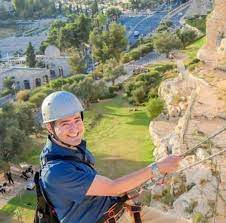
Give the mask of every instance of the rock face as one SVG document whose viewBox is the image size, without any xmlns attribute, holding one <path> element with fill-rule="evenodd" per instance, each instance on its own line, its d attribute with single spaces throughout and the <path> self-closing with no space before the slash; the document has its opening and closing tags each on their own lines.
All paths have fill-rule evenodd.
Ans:
<svg viewBox="0 0 226 223">
<path fill-rule="evenodd" d="M 223 128 L 226 124 L 226 120 L 219 119 L 220 115 L 224 111 L 225 105 L 223 101 L 219 99 L 216 93 L 216 89 L 203 80 L 189 74 L 181 64 L 177 63 L 180 74 L 177 78 L 164 81 L 160 86 L 159 90 L 159 94 L 165 101 L 168 114 L 168 118 L 164 120 L 159 118 L 151 122 L 149 127 L 151 136 L 156 147 L 154 153 L 156 161 L 170 154 L 181 154 L 199 143 L 215 132 Z M 169 192 L 165 193 L 163 187 L 157 187 L 153 188 L 152 200 L 150 205 L 157 205 L 161 210 L 165 209 L 171 213 L 190 219 L 198 212 L 205 218 L 211 218 L 214 214 L 217 194 L 215 189 L 219 186 L 218 174 L 214 166 L 211 162 L 206 162 L 192 168 L 188 168 L 180 174 L 171 179 Z M 192 153 L 186 156 L 181 162 L 181 168 L 184 168 L 196 162 L 206 158 L 212 154 L 226 147 L 226 131 L 219 136 L 206 143 L 200 144 L 198 148 Z M 225 211 L 221 204 L 222 210 L 218 209 L 219 216 L 224 216 Z M 180 108 L 180 113 L 171 112 Z M 161 206 L 161 200 L 165 204 Z M 169 207 L 165 206 L 166 202 Z"/>
<path fill-rule="evenodd" d="M 225 0 L 215 0 L 215 5 L 214 10 L 207 20 L 207 44 L 199 51 L 198 56 L 199 59 L 207 63 L 211 63 L 215 66 L 217 66 L 218 62 L 219 62 L 226 57 L 226 7 Z"/>
<path fill-rule="evenodd" d="M 188 18 L 193 17 L 199 15 L 207 15 L 212 9 L 213 4 L 213 0 L 193 0 L 191 4 L 191 5 L 187 11 L 185 16 Z"/>
</svg>

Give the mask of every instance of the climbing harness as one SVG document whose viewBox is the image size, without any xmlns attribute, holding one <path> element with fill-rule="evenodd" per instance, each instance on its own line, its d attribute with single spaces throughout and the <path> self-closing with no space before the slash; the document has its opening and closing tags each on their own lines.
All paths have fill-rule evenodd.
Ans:
<svg viewBox="0 0 226 223">
<path fill-rule="evenodd" d="M 36 172 L 34 179 L 36 185 L 37 205 L 35 215 L 34 223 L 58 223 L 60 222 L 57 217 L 55 209 L 53 205 L 48 198 L 43 188 L 41 180 L 41 169 L 40 172 Z M 123 214 L 126 210 L 130 212 L 134 219 L 134 223 L 142 223 L 140 214 L 141 210 L 141 206 L 137 205 L 129 205 L 125 203 L 128 201 L 134 199 L 135 196 L 128 194 L 118 198 L 117 202 L 110 207 L 108 211 L 104 213 L 104 214 L 96 223 L 116 223 L 117 221 Z M 83 153 L 83 159 L 72 156 L 50 155 L 46 155 L 42 164 L 42 169 L 46 163 L 50 161 L 57 160 L 73 161 L 82 163 L 88 166 L 94 170 L 94 164 L 85 158 Z"/>
</svg>

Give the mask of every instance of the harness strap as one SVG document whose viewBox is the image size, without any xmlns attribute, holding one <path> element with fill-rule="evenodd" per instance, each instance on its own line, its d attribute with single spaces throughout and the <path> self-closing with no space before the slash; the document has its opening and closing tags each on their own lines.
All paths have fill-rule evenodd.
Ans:
<svg viewBox="0 0 226 223">
<path fill-rule="evenodd" d="M 86 159 L 87 160 L 82 160 L 74 156 L 69 156 L 53 155 L 46 155 L 44 158 L 45 163 L 50 162 L 48 161 L 59 160 L 73 161 L 86 164 L 87 165 L 91 168 L 94 169 L 94 164 L 89 161 Z"/>
<path fill-rule="evenodd" d="M 124 212 L 125 209 L 128 209 L 132 214 L 134 218 L 134 222 L 137 223 L 142 223 L 141 217 L 140 214 L 141 210 L 141 206 L 129 205 L 125 203 L 127 200 L 131 200 L 130 199 L 127 194 L 124 196 L 119 198 L 118 202 L 113 205 L 97 222 L 98 223 L 116 223 L 119 218 L 121 217 Z"/>
</svg>

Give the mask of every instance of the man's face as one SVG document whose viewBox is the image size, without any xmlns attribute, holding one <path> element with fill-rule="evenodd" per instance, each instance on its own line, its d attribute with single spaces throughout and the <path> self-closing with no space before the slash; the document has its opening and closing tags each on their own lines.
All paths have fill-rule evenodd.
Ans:
<svg viewBox="0 0 226 223">
<path fill-rule="evenodd" d="M 65 143 L 70 145 L 75 146 L 80 144 L 84 133 L 84 125 L 80 113 L 76 113 L 75 115 L 62 119 L 59 120 L 55 122 L 55 132 L 58 138 Z"/>
</svg>

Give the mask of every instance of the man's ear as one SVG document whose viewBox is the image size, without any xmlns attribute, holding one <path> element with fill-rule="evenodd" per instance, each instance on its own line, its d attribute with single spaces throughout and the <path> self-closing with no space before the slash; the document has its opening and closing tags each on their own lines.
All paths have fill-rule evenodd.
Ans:
<svg viewBox="0 0 226 223">
<path fill-rule="evenodd" d="M 52 127 L 50 123 L 46 123 L 45 125 L 49 133 L 54 134 Z"/>
</svg>

